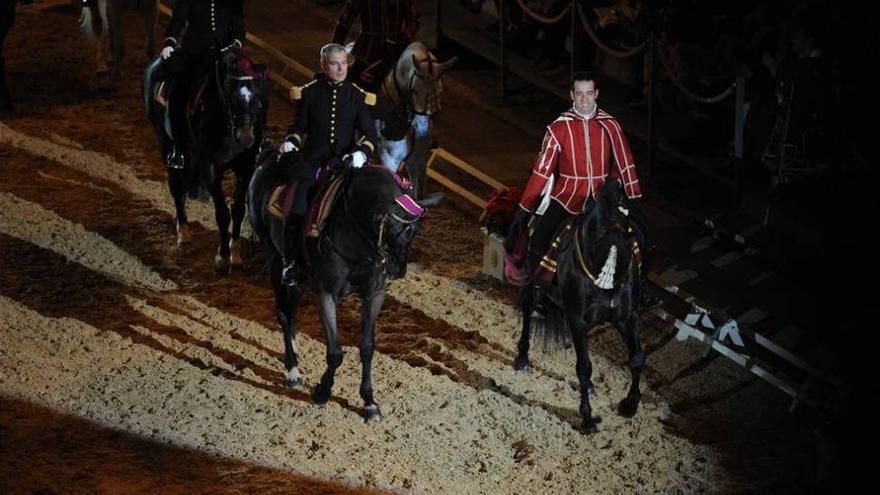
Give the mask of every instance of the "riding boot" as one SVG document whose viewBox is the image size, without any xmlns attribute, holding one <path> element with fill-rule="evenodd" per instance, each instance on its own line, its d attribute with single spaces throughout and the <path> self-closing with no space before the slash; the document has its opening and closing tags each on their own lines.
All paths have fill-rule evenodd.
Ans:
<svg viewBox="0 0 880 495">
<path fill-rule="evenodd" d="M 295 287 L 299 282 L 297 278 L 297 269 L 295 259 L 295 251 L 294 246 L 298 238 L 302 216 L 295 214 L 291 214 L 285 223 L 285 227 L 283 233 L 284 238 L 283 243 L 285 253 L 282 257 L 282 266 L 281 283 L 286 286 Z"/>
<path fill-rule="evenodd" d="M 646 311 L 660 306 L 664 303 L 662 300 L 653 295 L 649 289 L 648 274 L 650 270 L 655 246 L 646 242 L 650 247 L 644 251 L 643 262 L 640 275 L 640 306 L 642 311 Z"/>
<path fill-rule="evenodd" d="M 189 79 L 184 75 L 180 75 L 170 82 L 171 86 L 169 91 L 168 100 L 168 108 L 171 131 L 171 137 L 173 144 L 171 152 L 166 156 L 166 167 L 170 169 L 183 169 L 185 166 L 185 157 L 187 153 L 187 131 L 186 110 L 189 87 Z"/>
</svg>

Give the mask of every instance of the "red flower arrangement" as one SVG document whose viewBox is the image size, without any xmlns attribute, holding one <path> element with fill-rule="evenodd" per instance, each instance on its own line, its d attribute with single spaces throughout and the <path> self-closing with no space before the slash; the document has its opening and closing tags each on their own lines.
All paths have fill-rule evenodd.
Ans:
<svg viewBox="0 0 880 495">
<path fill-rule="evenodd" d="M 509 226 L 518 207 L 522 194 L 522 190 L 517 187 L 511 187 L 506 189 L 494 191 L 487 204 L 481 220 L 483 225 L 489 233 L 496 233 L 502 237 L 506 236 Z"/>
</svg>

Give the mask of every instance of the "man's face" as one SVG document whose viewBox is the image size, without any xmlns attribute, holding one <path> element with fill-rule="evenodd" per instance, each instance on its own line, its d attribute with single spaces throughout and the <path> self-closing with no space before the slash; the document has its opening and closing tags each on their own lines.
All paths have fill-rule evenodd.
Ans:
<svg viewBox="0 0 880 495">
<path fill-rule="evenodd" d="M 599 94 L 599 90 L 595 88 L 595 81 L 576 81 L 573 88 L 570 93 L 574 108 L 578 113 L 585 114 L 591 113 L 595 108 L 597 99 Z"/>
<path fill-rule="evenodd" d="M 323 72 L 329 81 L 333 82 L 341 82 L 345 80 L 347 76 L 348 63 L 347 54 L 345 51 L 336 51 L 329 54 L 326 61 L 322 65 Z"/>
</svg>

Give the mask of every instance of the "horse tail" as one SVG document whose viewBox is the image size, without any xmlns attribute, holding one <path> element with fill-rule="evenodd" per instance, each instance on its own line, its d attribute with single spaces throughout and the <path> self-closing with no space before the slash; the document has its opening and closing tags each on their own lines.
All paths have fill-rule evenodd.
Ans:
<svg viewBox="0 0 880 495">
<path fill-rule="evenodd" d="M 82 8 L 79 21 L 81 30 L 91 41 L 95 41 L 105 28 L 104 23 L 106 17 L 106 2 L 103 0 L 99 0 L 94 4 L 92 4 L 87 7 Z"/>
<path fill-rule="evenodd" d="M 268 245 L 270 238 L 269 226 L 267 224 L 264 217 L 266 203 L 269 193 L 271 171 L 273 167 L 276 151 L 270 148 L 267 148 L 261 152 L 256 161 L 258 165 L 253 174 L 248 187 L 246 200 L 249 218 L 252 227 L 256 237 Z"/>
<path fill-rule="evenodd" d="M 556 286 L 545 289 L 546 293 L 543 300 L 546 308 L 546 316 L 542 318 L 531 318 L 531 330 L 536 342 L 540 342 L 542 349 L 546 352 L 554 352 L 571 346 L 571 335 L 567 318 L 561 303 L 561 296 Z M 517 307 L 521 311 L 532 311 L 534 304 L 534 289 L 527 286 L 520 292 Z"/>
<path fill-rule="evenodd" d="M 143 98 L 146 117 L 151 120 L 152 115 L 154 114 L 156 102 L 153 93 L 156 73 L 161 62 L 161 58 L 155 58 L 147 67 L 144 72 L 142 80 L 142 96 Z"/>
</svg>

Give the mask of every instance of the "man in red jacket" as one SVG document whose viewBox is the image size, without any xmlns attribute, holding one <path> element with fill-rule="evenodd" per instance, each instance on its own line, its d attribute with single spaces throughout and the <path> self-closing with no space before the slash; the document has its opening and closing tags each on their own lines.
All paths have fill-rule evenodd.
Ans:
<svg viewBox="0 0 880 495">
<path fill-rule="evenodd" d="M 414 39 L 419 27 L 419 11 L 415 0 L 347 0 L 340 13 L 330 42 L 344 45 L 352 24 L 356 18 L 360 18 L 362 29 L 355 41 L 353 53 L 355 61 L 349 73 L 349 80 L 362 85 L 369 90 L 375 90 L 402 52 Z"/>
<path fill-rule="evenodd" d="M 620 177 L 627 196 L 632 200 L 641 197 L 642 193 L 632 155 L 626 138 L 616 119 L 596 106 L 599 93 L 594 75 L 586 71 L 574 74 L 570 94 L 573 105 L 548 126 L 540 152 L 533 166 L 533 170 L 524 190 L 514 224 L 522 226 L 541 200 L 546 186 L 553 177 L 552 185 L 549 189 L 550 200 L 548 205 L 538 221 L 531 238 L 526 263 L 527 270 L 534 270 L 546 252 L 558 227 L 567 218 L 583 211 L 591 200 L 595 200 L 601 187 L 611 172 Z M 648 254 L 654 243 L 643 222 L 637 216 L 632 219 L 644 253 L 643 267 L 646 275 Z"/>
</svg>

